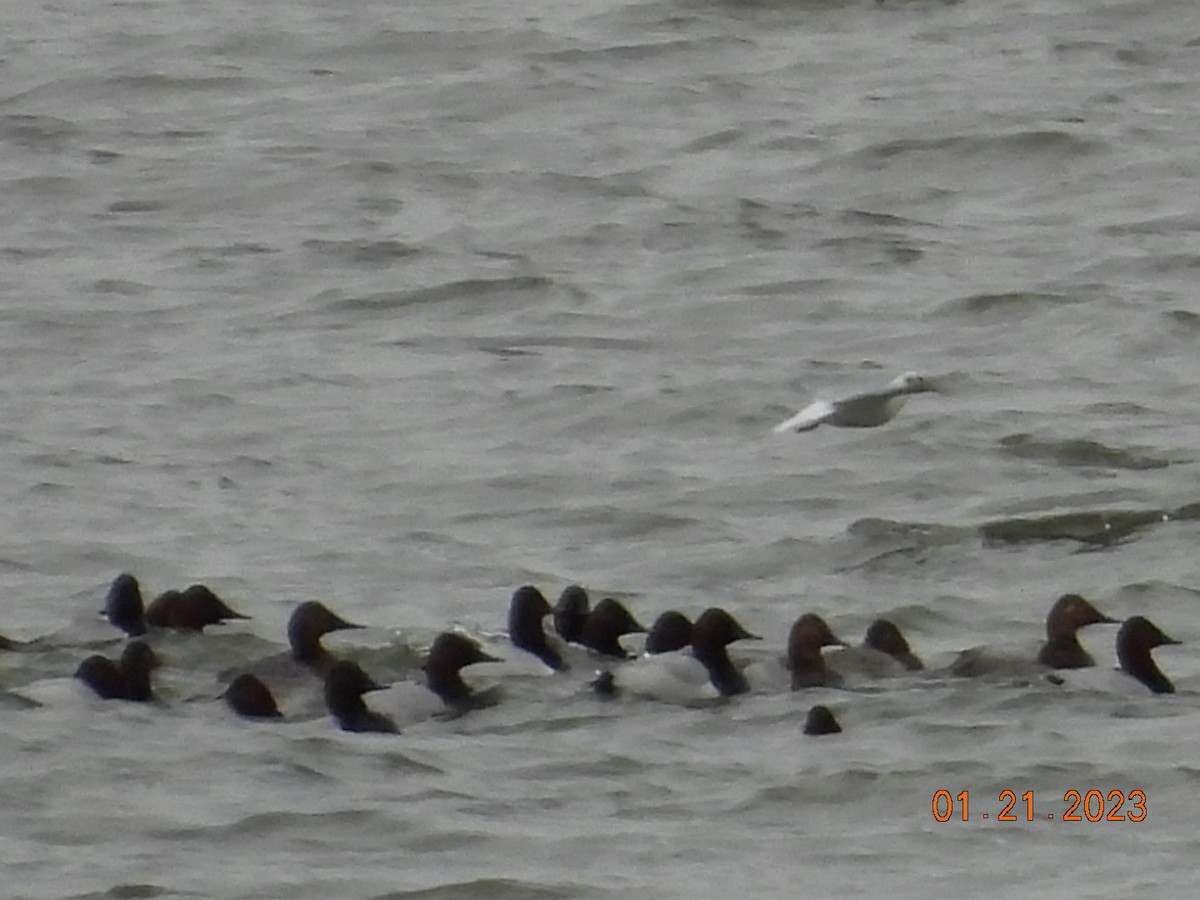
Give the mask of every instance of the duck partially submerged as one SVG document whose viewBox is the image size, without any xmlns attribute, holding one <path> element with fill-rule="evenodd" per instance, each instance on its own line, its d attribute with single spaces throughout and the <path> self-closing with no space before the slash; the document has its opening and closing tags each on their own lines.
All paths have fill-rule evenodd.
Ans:
<svg viewBox="0 0 1200 900">
<path fill-rule="evenodd" d="M 387 716 L 368 708 L 362 697 L 367 693 L 384 689 L 386 685 L 377 684 L 355 661 L 342 660 L 334 663 L 327 672 L 324 683 L 324 696 L 327 709 L 342 730 L 356 732 L 397 733 L 398 729 L 394 721 Z"/>
<path fill-rule="evenodd" d="M 630 654 L 620 645 L 619 638 L 627 634 L 645 633 L 646 629 L 633 616 L 623 604 L 613 598 L 605 598 L 599 602 L 586 618 L 580 636 L 580 642 L 598 655 L 612 658 L 623 659 L 629 658 Z"/>
<path fill-rule="evenodd" d="M 238 714 L 246 718 L 259 719 L 281 718 L 283 716 L 271 691 L 263 681 L 251 673 L 244 672 L 236 676 L 230 683 L 222 695 L 229 707 Z"/>
<path fill-rule="evenodd" d="M 150 680 L 150 672 L 160 665 L 160 660 L 149 645 L 140 640 L 133 640 L 126 645 L 120 658 L 116 662 L 101 655 L 90 656 L 83 660 L 75 671 L 75 676 L 86 684 L 102 699 L 118 699 L 137 702 L 149 702 L 155 699 Z"/>
<path fill-rule="evenodd" d="M 186 631 L 202 631 L 205 627 L 236 619 L 248 619 L 249 617 L 232 609 L 208 587 L 202 584 L 194 584 L 181 591 L 169 590 L 156 597 L 145 611 L 145 622 L 151 626 Z"/>
<path fill-rule="evenodd" d="M 921 671 L 924 667 L 922 660 L 913 653 L 906 638 L 894 623 L 886 619 L 876 619 L 869 626 L 864 639 L 864 646 L 888 655 L 910 671 Z"/>
<path fill-rule="evenodd" d="M 573 584 L 564 589 L 553 609 L 553 622 L 555 630 L 562 639 L 570 643 L 583 643 L 583 631 L 590 612 L 590 600 L 586 591 L 581 585 Z"/>
<path fill-rule="evenodd" d="M 131 573 L 121 573 L 113 580 L 107 593 L 103 613 L 111 624 L 133 638 L 146 634 L 145 608 L 138 580 Z"/>
<path fill-rule="evenodd" d="M 550 644 L 544 630 L 543 619 L 555 612 L 542 593 L 533 585 L 526 585 L 517 589 L 511 597 L 508 616 L 508 631 L 510 640 L 515 647 L 533 655 L 549 668 L 557 672 L 565 671 L 571 668 L 558 649 Z"/>
<path fill-rule="evenodd" d="M 679 650 L 691 645 L 693 624 L 684 614 L 674 610 L 670 610 L 660 614 L 650 628 L 644 646 L 644 653 L 654 655 Z"/>
<path fill-rule="evenodd" d="M 833 713 L 826 705 L 813 705 L 808 712 L 803 730 L 805 734 L 815 736 L 841 733 L 842 729 Z"/>
</svg>

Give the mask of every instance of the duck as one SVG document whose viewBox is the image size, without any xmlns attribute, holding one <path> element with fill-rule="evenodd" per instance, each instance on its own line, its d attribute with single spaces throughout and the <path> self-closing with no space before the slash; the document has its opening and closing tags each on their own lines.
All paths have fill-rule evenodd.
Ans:
<svg viewBox="0 0 1200 900">
<path fill-rule="evenodd" d="M 459 713 L 492 705 L 497 702 L 498 696 L 495 691 L 478 692 L 466 684 L 461 675 L 462 669 L 473 664 L 504 661 L 499 658 L 486 653 L 476 641 L 458 632 L 448 631 L 437 635 L 423 665 L 427 688 L 442 700 L 448 710 Z"/>
<path fill-rule="evenodd" d="M 685 614 L 674 610 L 669 610 L 660 614 L 652 624 L 644 644 L 644 654 L 653 655 L 680 650 L 690 645 L 692 637 L 692 623 Z"/>
<path fill-rule="evenodd" d="M 864 638 L 864 646 L 886 654 L 896 660 L 908 671 L 919 671 L 924 669 L 924 662 L 913 653 L 906 639 L 898 627 L 889 620 L 880 618 L 873 621 L 869 626 Z"/>
<path fill-rule="evenodd" d="M 501 687 L 494 685 L 480 690 L 467 683 L 462 676 L 462 669 L 480 663 L 499 663 L 504 661 L 486 652 L 475 639 L 459 631 L 445 631 L 436 636 L 428 649 L 421 667 L 423 677 L 421 682 L 409 680 L 396 682 L 376 695 L 375 705 L 402 728 L 427 719 L 447 720 L 457 718 L 469 712 L 497 705 L 502 697 Z"/>
<path fill-rule="evenodd" d="M 125 633 L 128 637 L 138 637 L 146 634 L 145 608 L 138 579 L 130 573 L 126 572 L 118 575 L 111 584 L 107 593 L 103 613 L 111 624 Z"/>
<path fill-rule="evenodd" d="M 822 651 L 823 646 L 842 645 L 846 643 L 835 635 L 823 618 L 814 613 L 806 613 L 798 618 L 790 630 L 787 648 L 787 666 L 791 673 L 791 689 L 796 690 L 807 687 L 830 686 L 840 683 L 841 678 L 826 667 Z"/>
<path fill-rule="evenodd" d="M 925 667 L 923 661 L 913 653 L 906 639 L 898 627 L 891 620 L 879 618 L 869 624 L 861 646 L 853 647 L 848 646 L 834 650 L 824 658 L 829 668 L 843 677 L 853 673 L 873 678 L 888 677 L 921 670 Z"/>
<path fill-rule="evenodd" d="M 336 661 L 333 655 L 326 649 L 321 640 L 324 635 L 340 630 L 359 629 L 365 626 L 347 621 L 318 601 L 304 601 L 292 612 L 287 625 L 287 635 L 292 659 L 320 675 L 325 673 Z"/>
<path fill-rule="evenodd" d="M 382 690 L 387 686 L 376 683 L 357 663 L 350 660 L 339 660 L 329 668 L 324 681 L 324 696 L 327 709 L 338 725 L 344 731 L 362 733 L 398 733 L 398 728 L 392 718 L 368 708 L 362 696 L 369 692 Z"/>
<path fill-rule="evenodd" d="M 627 693 L 673 703 L 689 704 L 734 696 L 748 692 L 749 686 L 744 675 L 733 663 L 728 654 L 727 645 L 739 640 L 762 640 L 759 636 L 748 631 L 727 611 L 717 606 L 704 611 L 693 625 L 691 645 L 688 649 L 644 657 L 625 665 L 618 671 L 610 669 L 601 672 L 591 685 L 598 693 L 607 696 Z"/>
<path fill-rule="evenodd" d="M 1080 645 L 1077 634 L 1079 629 L 1091 624 L 1116 624 L 1115 620 L 1103 614 L 1089 601 L 1077 594 L 1069 593 L 1058 597 L 1048 611 L 1045 622 L 1047 636 L 1034 655 L 1030 650 L 998 650 L 988 647 L 976 647 L 961 651 L 949 666 L 950 673 L 961 677 L 996 676 L 1034 677 L 1044 674 L 1047 669 L 1064 669 L 1087 668 L 1095 665 L 1092 656 Z"/>
<path fill-rule="evenodd" d="M 567 671 L 570 667 L 560 651 L 548 641 L 543 626 L 543 619 L 555 612 L 542 593 L 534 585 L 524 585 L 516 590 L 511 597 L 508 616 L 508 628 L 509 638 L 514 647 L 533 655 L 552 671 L 559 672 Z"/>
<path fill-rule="evenodd" d="M 627 659 L 631 656 L 619 642 L 619 638 L 627 634 L 644 633 L 648 630 L 639 623 L 623 604 L 612 598 L 605 598 L 598 603 L 587 616 L 582 628 L 579 642 L 599 656 L 617 659 Z"/>
<path fill-rule="evenodd" d="M 823 424 L 846 428 L 877 427 L 890 421 L 897 415 L 909 395 L 938 390 L 932 380 L 913 372 L 906 372 L 896 378 L 881 390 L 859 394 L 840 400 L 816 400 L 794 415 L 774 426 L 775 433 L 811 431 Z"/>
<path fill-rule="evenodd" d="M 1156 647 L 1183 643 L 1168 636 L 1157 626 L 1139 614 L 1125 620 L 1118 632 L 1116 640 L 1116 650 L 1120 670 L 1144 685 L 1154 693 L 1175 693 L 1175 686 L 1161 670 L 1151 655 L 1151 651 Z"/>
<path fill-rule="evenodd" d="M 208 625 L 220 624 L 228 620 L 251 618 L 232 609 L 207 586 L 198 583 L 189 586 L 182 591 L 169 590 L 156 597 L 146 609 L 144 615 L 145 624 L 155 627 L 186 631 L 202 631 Z"/>
<path fill-rule="evenodd" d="M 95 694 L 103 699 L 118 699 L 136 702 L 149 702 L 155 699 L 150 680 L 150 672 L 160 665 L 160 660 L 151 647 L 142 640 L 132 640 L 125 647 L 120 658 L 115 661 L 98 654 L 90 656 L 83 660 L 74 673 L 74 677 L 84 682 Z"/>
<path fill-rule="evenodd" d="M 253 719 L 276 719 L 284 717 L 272 693 L 266 684 L 253 673 L 243 672 L 234 677 L 221 696 L 225 699 L 228 706 L 240 716 Z"/>
<path fill-rule="evenodd" d="M 590 611 L 590 599 L 585 589 L 577 584 L 571 584 L 563 590 L 553 610 L 553 624 L 556 632 L 565 642 L 583 644 L 583 630 Z"/>
<path fill-rule="evenodd" d="M 1039 663 L 1053 669 L 1066 669 L 1087 668 L 1095 665 L 1095 660 L 1080 644 L 1077 635 L 1078 629 L 1093 624 L 1116 624 L 1117 620 L 1103 614 L 1088 600 L 1076 593 L 1068 593 L 1059 597 L 1049 611 L 1046 621 L 1047 640 L 1040 646 L 1037 658 Z"/>
<path fill-rule="evenodd" d="M 840 733 L 842 729 L 832 711 L 827 706 L 819 704 L 811 707 L 808 711 L 803 729 L 804 735 L 817 736 Z"/>
</svg>

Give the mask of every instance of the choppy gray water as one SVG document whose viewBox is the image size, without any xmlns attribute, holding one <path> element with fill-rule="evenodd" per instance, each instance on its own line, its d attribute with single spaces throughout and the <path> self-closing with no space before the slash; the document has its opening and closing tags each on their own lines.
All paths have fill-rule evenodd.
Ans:
<svg viewBox="0 0 1200 900">
<path fill-rule="evenodd" d="M 51 650 L 0 656 L 4 687 L 67 673 L 107 627 L 94 618 L 112 576 L 132 570 L 151 592 L 203 579 L 254 619 L 213 634 L 164 642 L 166 708 L 0 709 L 0 853 L 6 897 L 714 897 L 1191 894 L 1197 818 L 1197 524 L 1200 220 L 1200 23 L 1193 0 L 615 2 L 213 3 L 4 4 L 0 98 L 3 609 L 0 631 L 20 639 L 56 634 Z M 377 629 L 332 642 L 396 678 L 437 631 L 455 624 L 489 637 L 502 631 L 509 593 L 529 581 L 553 596 L 571 581 L 624 598 L 639 617 L 725 604 L 775 652 L 798 614 L 817 610 L 848 637 L 887 613 L 934 665 L 968 645 L 1037 639 L 1054 596 L 1079 590 L 1115 617 L 1144 613 L 1186 644 L 1157 654 L 1181 693 L 1167 697 L 928 678 L 842 691 L 754 694 L 713 710 L 596 701 L 575 676 L 516 684 L 502 707 L 390 737 L 342 735 L 326 719 L 255 727 L 194 696 L 187 663 L 204 653 L 217 667 L 278 649 L 293 605 L 314 597 Z M 883 429 L 774 436 L 770 427 L 813 395 L 874 387 L 910 368 L 942 378 L 946 393 L 916 398 Z M 1070 789 L 1145 790 L 1145 822 L 1061 822 Z M 935 790 L 971 790 L 971 821 L 938 824 L 930 812 Z M 836 709 L 846 733 L 816 740 L 799 733 L 805 709 L 818 700 Z M 1037 822 L 996 823 L 997 794 L 1036 790 Z M 1096 626 L 1084 642 L 1111 666 L 1113 628 Z"/>
</svg>

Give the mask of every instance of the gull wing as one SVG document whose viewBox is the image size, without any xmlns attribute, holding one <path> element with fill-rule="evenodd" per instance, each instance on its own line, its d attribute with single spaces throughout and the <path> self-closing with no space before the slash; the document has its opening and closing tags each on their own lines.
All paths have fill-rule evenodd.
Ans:
<svg viewBox="0 0 1200 900">
<path fill-rule="evenodd" d="M 815 428 L 835 415 L 837 411 L 837 404 L 828 401 L 820 400 L 812 403 L 790 418 L 775 426 L 774 431 L 780 433 L 791 431 L 800 432 L 810 430 Z"/>
</svg>

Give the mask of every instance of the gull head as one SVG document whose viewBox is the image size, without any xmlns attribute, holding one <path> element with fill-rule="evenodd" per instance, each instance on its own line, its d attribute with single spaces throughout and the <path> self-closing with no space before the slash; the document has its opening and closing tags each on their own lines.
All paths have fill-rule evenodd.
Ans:
<svg viewBox="0 0 1200 900">
<path fill-rule="evenodd" d="M 894 379 L 887 387 L 898 394 L 912 394 L 926 392 L 937 392 L 937 388 L 931 380 L 914 372 L 907 372 Z"/>
</svg>

